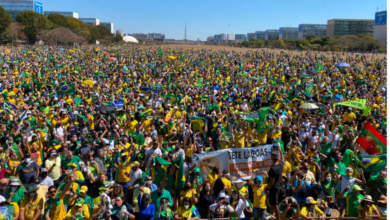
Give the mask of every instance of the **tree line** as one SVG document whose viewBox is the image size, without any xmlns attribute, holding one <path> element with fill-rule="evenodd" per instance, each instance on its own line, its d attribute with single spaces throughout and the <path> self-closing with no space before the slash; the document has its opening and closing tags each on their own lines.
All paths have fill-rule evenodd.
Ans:
<svg viewBox="0 0 390 220">
<path fill-rule="evenodd" d="M 21 12 L 16 17 L 16 21 L 12 22 L 12 18 L 0 5 L 0 43 L 14 43 L 20 41 L 26 41 L 33 44 L 41 40 L 48 44 L 57 45 L 66 45 L 74 43 L 82 43 L 86 42 L 91 43 L 95 43 L 97 40 L 104 44 L 109 44 L 109 43 L 122 41 L 122 35 L 113 35 L 108 28 L 102 25 L 92 26 L 84 23 L 78 19 L 57 14 L 50 14 L 47 18 L 45 15 L 30 11 Z"/>
<path fill-rule="evenodd" d="M 294 50 L 296 49 L 305 50 L 328 51 L 353 51 L 366 52 L 378 50 L 378 52 L 384 52 L 384 49 L 380 47 L 380 43 L 374 39 L 372 34 L 360 34 L 356 35 L 348 35 L 337 38 L 333 38 L 328 36 L 316 38 L 314 35 L 309 35 L 304 39 L 300 40 L 294 39 L 279 39 L 275 38 L 270 40 L 257 39 L 255 38 L 241 43 L 229 42 L 227 45 L 231 46 L 253 48 L 274 48 Z"/>
</svg>

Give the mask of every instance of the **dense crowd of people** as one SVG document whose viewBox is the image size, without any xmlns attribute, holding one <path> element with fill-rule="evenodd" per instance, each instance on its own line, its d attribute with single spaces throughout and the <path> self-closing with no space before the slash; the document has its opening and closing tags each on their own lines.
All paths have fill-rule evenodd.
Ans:
<svg viewBox="0 0 390 220">
<path fill-rule="evenodd" d="M 386 122 L 387 59 L 379 56 L 307 52 L 293 53 L 258 50 L 242 53 L 226 51 L 186 50 L 176 48 L 108 47 L 85 46 L 73 48 L 25 46 L 21 47 L 0 47 L 1 78 L 0 83 L 0 219 L 15 220 L 109 219 L 116 220 L 132 219 L 189 220 L 219 218 L 243 219 L 286 218 L 314 219 L 329 216 L 373 218 L 387 217 L 387 184 L 386 149 L 377 148 L 379 154 L 371 155 L 355 141 L 369 122 L 382 137 L 387 138 Z M 272 162 L 268 172 L 244 178 L 228 174 L 230 169 L 216 166 L 208 168 L 209 173 L 203 175 L 195 155 L 231 148 L 250 148 L 267 144 L 275 146 L 270 155 Z M 354 100 L 365 100 L 364 109 L 335 104 Z M 265 119 L 261 120 L 258 113 L 267 110 Z M 337 66 L 339 62 L 347 63 L 347 67 Z M 304 103 L 315 107 L 301 108 Z"/>
</svg>

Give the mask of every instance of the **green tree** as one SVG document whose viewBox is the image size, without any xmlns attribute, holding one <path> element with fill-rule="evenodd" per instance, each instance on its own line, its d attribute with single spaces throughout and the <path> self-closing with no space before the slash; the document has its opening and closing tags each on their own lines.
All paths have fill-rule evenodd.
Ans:
<svg viewBox="0 0 390 220">
<path fill-rule="evenodd" d="M 317 36 L 311 34 L 309 35 L 308 35 L 304 38 L 310 41 L 313 39 L 317 38 L 315 37 Z"/>
<path fill-rule="evenodd" d="M 115 42 L 119 42 L 123 41 L 123 38 L 121 34 L 116 34 L 115 37 Z"/>
<path fill-rule="evenodd" d="M 90 44 L 91 43 L 95 43 L 97 39 L 98 40 L 101 39 L 101 35 L 99 30 L 96 26 L 88 25 L 88 28 L 91 34 Z"/>
<path fill-rule="evenodd" d="M 3 7 L 0 6 L 0 34 L 4 32 L 10 24 L 12 22 L 12 18 L 11 15 L 10 15 L 5 11 Z"/>
<path fill-rule="evenodd" d="M 102 39 L 103 38 L 106 36 L 110 36 L 112 37 L 111 31 L 106 27 L 106 26 L 100 25 L 95 26 L 97 27 L 100 33 Z"/>
<path fill-rule="evenodd" d="M 67 17 L 63 16 L 64 15 L 55 14 L 51 14 L 48 16 L 48 20 L 52 23 L 52 27 L 51 29 L 59 28 L 60 27 L 64 27 L 69 28 L 68 21 Z"/>
<path fill-rule="evenodd" d="M 44 15 L 31 11 L 20 12 L 16 17 L 16 21 L 22 24 L 23 26 L 23 31 L 27 39 L 30 43 L 35 43 L 37 39 L 36 40 L 36 36 L 39 30 L 45 30 L 50 29 L 50 21 Z"/>
<path fill-rule="evenodd" d="M 284 44 L 285 46 L 283 39 L 280 39 L 276 40 L 275 46 L 279 48 L 284 48 Z"/>
</svg>

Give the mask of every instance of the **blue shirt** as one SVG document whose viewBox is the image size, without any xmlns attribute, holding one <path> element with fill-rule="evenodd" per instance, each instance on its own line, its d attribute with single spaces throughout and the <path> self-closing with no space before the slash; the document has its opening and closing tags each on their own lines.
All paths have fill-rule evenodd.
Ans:
<svg viewBox="0 0 390 220">
<path fill-rule="evenodd" d="M 303 181 L 301 185 L 301 188 L 303 184 L 306 184 L 306 191 L 307 193 L 305 198 L 300 198 L 299 199 L 298 194 L 300 190 L 299 190 L 294 193 L 294 197 L 299 204 L 302 205 L 300 204 L 305 204 L 306 200 L 306 197 L 310 195 L 311 185 L 305 181 Z M 296 187 L 298 184 L 298 180 L 296 179 L 293 184 L 293 187 Z"/>
<path fill-rule="evenodd" d="M 144 206 L 143 202 L 141 200 L 141 195 L 140 193 L 138 197 L 139 213 L 139 219 L 146 220 L 154 220 L 155 208 L 154 204 L 150 203 L 148 207 Z"/>
</svg>

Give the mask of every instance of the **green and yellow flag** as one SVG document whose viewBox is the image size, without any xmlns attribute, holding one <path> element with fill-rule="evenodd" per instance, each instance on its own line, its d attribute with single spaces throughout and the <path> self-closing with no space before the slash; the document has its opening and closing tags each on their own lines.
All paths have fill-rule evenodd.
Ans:
<svg viewBox="0 0 390 220">
<path fill-rule="evenodd" d="M 71 94 L 75 94 L 75 84 L 69 84 L 65 85 L 59 86 L 56 88 L 56 91 L 58 95 Z"/>
<path fill-rule="evenodd" d="M 186 179 L 185 176 L 184 164 L 184 160 L 181 154 L 172 162 L 179 168 L 177 172 L 178 172 L 178 178 L 176 178 L 176 182 L 178 194 L 184 189 Z"/>
</svg>

